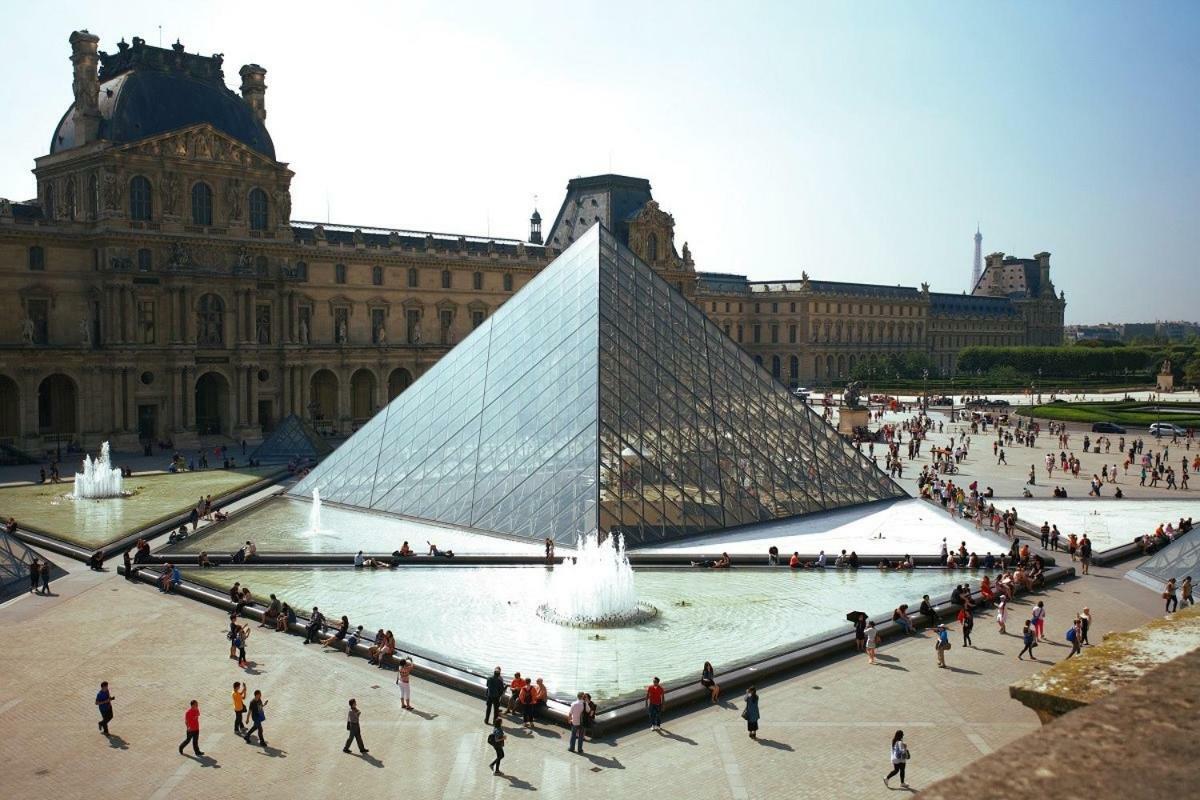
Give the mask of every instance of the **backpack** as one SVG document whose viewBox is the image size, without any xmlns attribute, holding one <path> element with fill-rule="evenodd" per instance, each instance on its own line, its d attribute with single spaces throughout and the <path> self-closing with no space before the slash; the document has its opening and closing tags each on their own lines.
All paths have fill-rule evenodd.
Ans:
<svg viewBox="0 0 1200 800">
<path fill-rule="evenodd" d="M 487 744 L 494 746 L 496 743 L 496 736 L 494 732 L 489 734 L 487 738 Z"/>
<path fill-rule="evenodd" d="M 1075 628 L 1073 627 L 1066 632 L 1066 639 L 1069 641 L 1074 642 L 1076 637 Z"/>
</svg>

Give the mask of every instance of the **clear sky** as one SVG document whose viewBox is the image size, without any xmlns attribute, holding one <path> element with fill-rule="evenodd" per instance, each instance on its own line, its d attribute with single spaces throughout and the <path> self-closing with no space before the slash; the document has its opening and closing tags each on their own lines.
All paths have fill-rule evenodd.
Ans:
<svg viewBox="0 0 1200 800">
<path fill-rule="evenodd" d="M 267 120 L 279 156 L 294 168 L 293 216 L 353 224 L 524 238 L 534 198 L 550 224 L 569 178 L 611 171 L 650 178 L 656 199 L 675 216 L 678 245 L 688 240 L 700 270 L 748 273 L 754 280 L 798 277 L 930 285 L 937 291 L 963 291 L 969 283 L 975 226 L 981 223 L 985 250 L 1025 256 L 1048 249 L 1055 285 L 1067 291 L 1067 322 L 1200 319 L 1200 2 L 925 3 L 921 2 L 632 2 L 234 3 L 22 3 L 0 0 L 0 42 L 7 73 L 0 85 L 0 196 L 25 200 L 36 192 L 29 172 L 71 99 L 68 34 L 86 26 L 108 51 L 134 35 L 167 45 L 179 38 L 190 52 L 224 53 L 227 83 L 236 90 L 239 65 L 255 61 L 268 69 Z"/>
</svg>

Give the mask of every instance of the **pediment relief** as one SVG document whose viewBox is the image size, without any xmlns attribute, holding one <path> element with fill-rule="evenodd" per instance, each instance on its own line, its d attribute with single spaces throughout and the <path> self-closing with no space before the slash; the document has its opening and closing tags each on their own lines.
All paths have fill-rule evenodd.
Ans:
<svg viewBox="0 0 1200 800">
<path fill-rule="evenodd" d="M 120 151 L 134 154 L 162 158 L 185 159 L 191 161 L 209 161 L 246 167 L 275 168 L 275 162 L 257 153 L 239 141 L 217 130 L 209 123 L 202 123 L 191 127 L 141 140 L 121 147 Z"/>
</svg>

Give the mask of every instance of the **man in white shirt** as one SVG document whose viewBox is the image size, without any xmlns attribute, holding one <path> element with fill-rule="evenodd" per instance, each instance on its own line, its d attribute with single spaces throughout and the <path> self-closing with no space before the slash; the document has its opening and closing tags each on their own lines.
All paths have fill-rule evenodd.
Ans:
<svg viewBox="0 0 1200 800">
<path fill-rule="evenodd" d="M 571 706 L 568 713 L 571 729 L 571 735 L 569 745 L 569 750 L 582 755 L 584 738 L 583 719 L 585 708 L 584 693 L 578 692 L 577 698 Z M 576 742 L 578 742 L 578 748 L 576 751 Z"/>
<path fill-rule="evenodd" d="M 825 568 L 826 564 L 826 556 L 824 550 L 821 550 L 818 557 L 816 564 L 817 568 Z"/>
</svg>

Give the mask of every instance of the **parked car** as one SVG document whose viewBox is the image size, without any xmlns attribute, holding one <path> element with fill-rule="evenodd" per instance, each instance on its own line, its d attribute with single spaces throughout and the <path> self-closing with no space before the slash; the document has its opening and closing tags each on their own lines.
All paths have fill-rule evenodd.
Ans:
<svg viewBox="0 0 1200 800">
<path fill-rule="evenodd" d="M 1126 434 L 1126 429 L 1114 423 L 1108 422 L 1097 422 L 1092 425 L 1091 432 L 1104 433 Z"/>
<path fill-rule="evenodd" d="M 1156 436 L 1186 436 L 1186 430 L 1178 426 L 1171 423 L 1160 422 L 1151 424 L 1149 427 L 1150 434 Z"/>
</svg>

